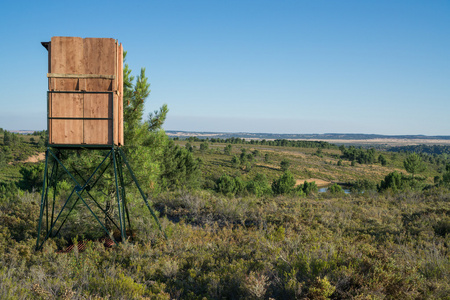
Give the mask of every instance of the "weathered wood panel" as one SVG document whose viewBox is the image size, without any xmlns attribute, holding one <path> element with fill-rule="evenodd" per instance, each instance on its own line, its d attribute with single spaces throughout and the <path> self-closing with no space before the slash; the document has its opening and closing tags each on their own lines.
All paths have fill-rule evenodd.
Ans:
<svg viewBox="0 0 450 300">
<path fill-rule="evenodd" d="M 123 47 L 121 43 L 119 47 L 118 64 L 119 67 L 118 72 L 118 91 L 119 113 L 118 119 L 119 129 L 119 143 L 120 145 L 124 145 L 124 133 L 123 129 L 124 129 L 123 107 Z"/>
<path fill-rule="evenodd" d="M 114 39 L 106 38 L 102 39 L 96 38 L 86 38 L 84 41 L 84 74 L 92 74 L 115 75 L 115 66 L 116 60 L 115 45 L 116 43 Z M 113 91 L 113 84 L 112 80 L 102 79 L 91 79 L 86 81 L 86 91 Z"/>
<path fill-rule="evenodd" d="M 80 74 L 84 74 L 84 53 L 83 49 L 84 47 L 83 39 L 78 37 L 52 37 L 51 42 L 51 53 L 50 51 L 51 59 L 50 68 L 49 73 L 55 73 Z M 51 79 L 50 82 L 49 90 L 70 91 L 79 90 L 79 79 Z"/>
<path fill-rule="evenodd" d="M 113 127 L 114 125 L 113 130 L 114 140 L 116 144 L 120 142 L 119 139 L 120 134 L 119 133 L 119 127 L 118 123 L 119 117 L 119 105 L 118 101 L 114 101 L 113 106 L 114 120 L 117 120 L 117 122 L 114 122 Z M 114 71 L 117 75 L 118 71 L 118 57 L 119 53 L 118 48 L 118 43 L 115 43 L 114 48 Z M 117 98 L 118 88 L 118 79 L 117 77 L 115 81 L 114 79 L 114 87 L 116 96 Z"/>
<path fill-rule="evenodd" d="M 50 93 L 48 106 L 49 112 L 49 144 L 92 145 L 112 145 L 113 141 L 117 145 L 123 145 L 123 47 L 116 40 L 108 38 L 52 37 L 51 42 L 48 47 L 49 53 L 49 91 L 63 91 L 70 92 L 66 94 L 58 93 Z M 111 94 L 89 93 L 90 92 L 113 92 L 114 98 Z M 78 120 L 68 119 L 51 119 L 54 118 L 87 118 Z M 90 118 L 103 118 L 103 120 L 94 120 Z M 87 93 L 70 93 L 82 91 Z"/>
<path fill-rule="evenodd" d="M 112 144 L 112 126 L 113 120 L 84 120 L 84 130 L 83 135 L 85 144 Z M 110 94 L 84 94 L 84 118 L 112 118 L 112 100 Z"/>
<path fill-rule="evenodd" d="M 52 119 L 52 140 L 53 144 L 60 144 L 79 145 L 83 144 L 83 120 L 68 120 Z"/>
<path fill-rule="evenodd" d="M 70 117 L 83 118 L 83 94 L 67 94 L 55 93 L 51 95 L 51 117 Z"/>
<path fill-rule="evenodd" d="M 112 121 L 104 120 L 84 120 L 84 139 L 83 143 L 89 145 L 112 145 Z"/>
<path fill-rule="evenodd" d="M 83 95 L 79 94 L 66 94 L 54 93 L 49 96 L 49 137 L 49 143 L 54 144 L 77 144 L 82 142 L 82 120 L 67 120 L 51 119 L 54 118 L 83 118 Z"/>
<path fill-rule="evenodd" d="M 89 118 L 112 118 L 112 100 L 110 94 L 84 94 L 84 117 Z"/>
</svg>

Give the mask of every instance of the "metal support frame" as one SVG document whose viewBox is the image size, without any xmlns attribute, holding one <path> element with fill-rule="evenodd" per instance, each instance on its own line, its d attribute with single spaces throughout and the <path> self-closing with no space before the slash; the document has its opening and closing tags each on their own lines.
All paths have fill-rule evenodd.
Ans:
<svg viewBox="0 0 450 300">
<path fill-rule="evenodd" d="M 131 230 L 131 224 L 126 197 L 123 169 L 124 163 L 143 200 L 163 235 L 167 238 L 155 213 L 149 204 L 146 196 L 142 190 L 135 175 L 130 166 L 124 153 L 121 148 L 114 146 L 110 148 L 105 148 L 106 153 L 102 160 L 86 181 L 74 166 L 72 166 L 72 174 L 59 158 L 59 148 L 55 148 L 47 147 L 46 153 L 43 185 L 42 189 L 36 246 L 36 250 L 40 250 L 47 239 L 58 235 L 70 215 L 80 200 L 94 217 L 108 236 L 116 243 L 127 240 L 127 229 Z M 107 209 L 102 207 L 100 203 L 96 200 L 90 192 L 111 165 L 114 172 L 115 199 L 118 210 L 118 222 L 114 221 L 114 216 L 109 215 Z M 56 198 L 57 188 L 57 181 L 66 175 L 70 178 L 74 186 L 69 196 L 62 202 L 58 203 L 59 211 L 56 215 L 56 212 L 58 199 Z M 114 237 L 107 227 L 99 218 L 94 210 L 99 211 L 120 233 L 120 239 Z M 53 187 L 53 197 L 49 200 L 49 189 Z M 59 166 L 64 172 L 59 172 Z M 72 196 L 76 196 L 76 199 L 72 200 Z M 51 203 L 51 212 L 49 205 Z"/>
</svg>

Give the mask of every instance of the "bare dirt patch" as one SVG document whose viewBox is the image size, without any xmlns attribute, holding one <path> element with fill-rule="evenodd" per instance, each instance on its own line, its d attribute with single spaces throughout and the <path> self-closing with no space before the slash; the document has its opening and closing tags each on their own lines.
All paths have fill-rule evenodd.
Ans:
<svg viewBox="0 0 450 300">
<path fill-rule="evenodd" d="M 25 160 L 20 162 L 29 163 L 27 162 L 34 163 L 41 161 L 45 159 L 45 153 L 43 152 L 29 157 Z"/>
<path fill-rule="evenodd" d="M 296 186 L 303 184 L 306 180 L 309 184 L 309 182 L 315 182 L 318 187 L 322 187 L 330 185 L 332 183 L 329 181 L 327 181 L 319 179 L 314 178 L 310 178 L 308 179 L 298 179 L 297 178 L 296 183 L 295 187 Z"/>
</svg>

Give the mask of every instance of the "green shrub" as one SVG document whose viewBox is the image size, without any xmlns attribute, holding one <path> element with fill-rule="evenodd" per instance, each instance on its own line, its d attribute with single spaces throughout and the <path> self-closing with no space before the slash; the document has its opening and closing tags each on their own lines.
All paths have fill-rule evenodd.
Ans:
<svg viewBox="0 0 450 300">
<path fill-rule="evenodd" d="M 285 158 L 281 161 L 280 166 L 282 171 L 285 172 L 288 170 L 291 164 L 291 162 L 287 159 Z"/>
<path fill-rule="evenodd" d="M 447 234 L 450 234 L 450 217 L 447 217 L 437 222 L 435 226 L 433 226 L 436 234 L 443 237 L 446 237 Z"/>
<path fill-rule="evenodd" d="M 227 175 L 222 175 L 218 180 L 216 184 L 217 184 L 217 191 L 225 195 L 234 195 L 236 192 L 236 181 L 231 177 Z"/>
<path fill-rule="evenodd" d="M 344 192 L 341 186 L 335 183 L 328 188 L 328 192 L 332 194 L 343 194 Z"/>
<path fill-rule="evenodd" d="M 376 183 L 372 181 L 365 179 L 361 179 L 363 180 L 358 180 L 352 183 L 351 184 L 351 188 L 350 188 L 352 193 L 363 193 L 367 191 L 376 191 L 377 187 Z"/>
<path fill-rule="evenodd" d="M 298 186 L 297 189 L 297 193 L 300 195 L 304 195 L 308 196 L 310 195 L 318 192 L 318 187 L 315 182 L 315 181 L 310 182 L 304 181 L 304 183 L 303 184 Z"/>
<path fill-rule="evenodd" d="M 44 164 L 42 163 L 37 163 L 39 164 L 34 164 L 22 167 L 20 170 L 20 173 L 23 177 L 19 184 L 19 185 L 22 189 L 30 191 L 43 189 L 42 188 L 43 179 L 44 171 Z"/>
<path fill-rule="evenodd" d="M 285 171 L 282 176 L 272 182 L 272 190 L 275 195 L 286 194 L 292 192 L 296 182 L 292 174 L 288 171 Z"/>
<path fill-rule="evenodd" d="M 246 185 L 246 189 L 249 193 L 254 195 L 258 197 L 260 197 L 264 195 L 267 195 L 271 193 L 271 188 L 268 182 L 267 177 L 263 174 L 257 173 L 252 180 L 248 181 Z"/>
<path fill-rule="evenodd" d="M 402 173 L 400 173 L 396 171 L 395 171 L 391 173 L 390 173 L 386 176 L 384 180 L 382 180 L 379 186 L 378 190 L 382 191 L 385 190 L 390 189 L 395 192 L 396 191 L 404 189 L 408 186 L 408 178 Z"/>
</svg>

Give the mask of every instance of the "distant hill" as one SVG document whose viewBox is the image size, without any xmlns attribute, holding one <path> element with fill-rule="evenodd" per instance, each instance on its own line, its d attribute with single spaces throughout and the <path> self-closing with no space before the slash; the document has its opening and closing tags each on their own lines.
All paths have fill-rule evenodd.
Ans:
<svg viewBox="0 0 450 300">
<path fill-rule="evenodd" d="M 263 133 L 253 133 L 237 132 L 233 133 L 227 132 L 202 132 L 176 131 L 169 130 L 165 132 L 171 137 L 187 138 L 191 136 L 195 136 L 199 138 L 219 138 L 224 139 L 233 137 L 237 138 L 252 139 L 264 139 L 268 140 L 279 139 L 299 139 L 330 140 L 360 140 L 391 139 L 400 140 L 398 139 L 409 140 L 450 140 L 450 136 L 436 136 L 414 135 L 389 135 L 367 134 L 356 134 L 336 133 L 314 134 L 285 134 Z"/>
<path fill-rule="evenodd" d="M 23 134 L 27 135 L 32 134 L 36 131 L 34 130 L 8 130 L 13 133 Z"/>
</svg>

